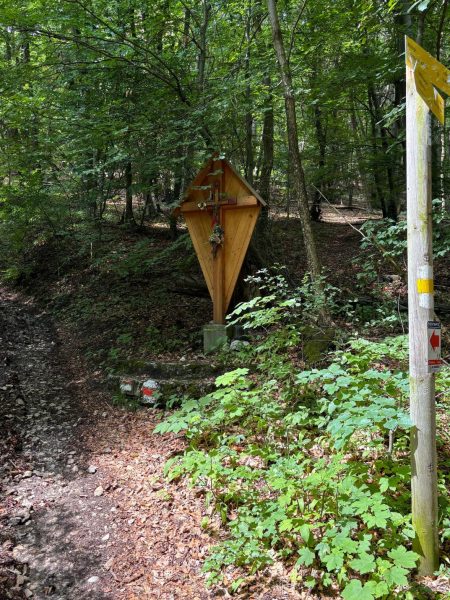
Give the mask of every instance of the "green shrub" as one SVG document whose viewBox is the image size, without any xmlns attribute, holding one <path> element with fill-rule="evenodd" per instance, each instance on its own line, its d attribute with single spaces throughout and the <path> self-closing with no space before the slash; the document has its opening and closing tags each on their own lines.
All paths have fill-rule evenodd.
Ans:
<svg viewBox="0 0 450 600">
<path fill-rule="evenodd" d="M 189 443 L 185 452 L 168 460 L 164 472 L 171 481 L 184 476 L 205 495 L 205 503 L 217 513 L 228 533 L 227 538 L 211 548 L 204 565 L 210 585 L 225 581 L 233 592 L 240 587 L 247 577 L 282 559 L 287 564 L 294 582 L 320 591 L 338 586 L 344 599 L 414 598 L 408 583 L 419 556 L 410 549 L 413 536 L 410 511 L 410 465 L 407 450 L 410 425 L 408 414 L 407 337 L 403 335 L 375 341 L 354 337 L 345 346 L 322 359 L 320 367 L 299 371 L 297 349 L 304 347 L 306 330 L 319 328 L 321 302 L 303 318 L 302 305 L 313 302 L 305 285 L 294 294 L 282 276 L 265 274 L 258 283 L 264 295 L 237 307 L 230 319 L 254 331 L 254 343 L 244 348 L 238 357 L 253 368 L 238 368 L 217 378 L 215 391 L 199 399 L 185 399 L 181 407 L 156 427 L 155 433 L 184 432 Z M 448 405 L 448 372 L 443 371 L 437 378 L 438 399 L 444 410 Z M 442 537 L 449 537 L 450 510 L 444 492 L 441 499 Z M 444 491 L 447 483 L 443 474 L 439 484 Z"/>
<path fill-rule="evenodd" d="M 197 401 L 188 399 L 178 411 L 157 426 L 156 433 L 185 431 L 190 444 L 183 456 L 173 457 L 164 470 L 171 480 L 187 474 L 193 484 L 204 491 L 207 504 L 212 504 L 229 530 L 228 539 L 212 548 L 205 563 L 209 584 L 219 583 L 227 566 L 232 565 L 251 575 L 281 557 L 290 565 L 292 579 L 312 587 L 326 588 L 337 581 L 345 597 L 384 598 L 393 593 L 400 598 L 408 584 L 408 576 L 415 566 L 418 556 L 409 549 L 413 535 L 409 512 L 409 464 L 402 450 L 409 423 L 405 410 L 407 380 L 404 372 L 389 370 L 385 363 L 391 361 L 385 349 L 404 352 L 405 338 L 375 343 L 355 339 L 348 351 L 336 353 L 328 368 L 296 374 L 296 405 L 286 402 L 281 391 L 282 383 L 273 379 L 249 376 L 248 369 L 238 369 L 217 378 L 215 391 Z M 388 452 L 385 438 L 393 431 L 397 432 L 398 448 Z M 234 588 L 243 582 L 242 577 L 237 577 Z M 369 361 L 375 364 L 372 369 L 366 369 Z"/>
</svg>

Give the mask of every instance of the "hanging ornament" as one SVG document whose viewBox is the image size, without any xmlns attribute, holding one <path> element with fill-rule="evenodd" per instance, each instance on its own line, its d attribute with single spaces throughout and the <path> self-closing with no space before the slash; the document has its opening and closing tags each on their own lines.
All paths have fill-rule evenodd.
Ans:
<svg viewBox="0 0 450 600">
<path fill-rule="evenodd" d="M 224 242 L 224 231 L 222 227 L 221 227 L 219 223 L 215 223 L 211 234 L 209 238 L 209 242 L 211 246 L 213 258 L 215 258 L 217 254 L 218 248 L 222 246 Z"/>
</svg>

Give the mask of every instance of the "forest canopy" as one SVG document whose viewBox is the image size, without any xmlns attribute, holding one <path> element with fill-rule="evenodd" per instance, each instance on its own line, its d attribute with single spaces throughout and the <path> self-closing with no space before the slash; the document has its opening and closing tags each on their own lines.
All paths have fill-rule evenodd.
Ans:
<svg viewBox="0 0 450 600">
<path fill-rule="evenodd" d="M 15 251 L 39 235 L 62 231 L 79 218 L 102 219 L 107 203 L 121 198 L 127 200 L 121 220 L 141 222 L 147 213 L 176 205 L 197 168 L 216 150 L 224 154 L 261 193 L 269 203 L 286 206 L 296 201 L 295 170 L 288 147 L 283 91 L 266 3 L 257 0 L 218 2 L 111 0 L 21 0 L 0 3 L 0 52 L 1 194 L 2 244 Z M 339 0 L 305 2 L 279 1 L 277 9 L 296 102 L 299 141 L 310 204 L 324 199 L 350 204 L 356 201 L 381 210 L 384 216 L 396 219 L 405 202 L 404 34 L 410 35 L 445 63 L 448 53 L 444 38 L 447 2 L 392 0 L 388 2 Z M 443 168 L 449 144 L 437 127 L 433 128 L 434 198 L 443 197 L 448 186 L 448 167 Z"/>
</svg>

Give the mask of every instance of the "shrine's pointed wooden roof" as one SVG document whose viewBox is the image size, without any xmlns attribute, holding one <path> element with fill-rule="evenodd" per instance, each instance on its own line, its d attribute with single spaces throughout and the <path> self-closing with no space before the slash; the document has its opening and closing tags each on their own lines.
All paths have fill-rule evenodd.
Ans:
<svg viewBox="0 0 450 600">
<path fill-rule="evenodd" d="M 198 200 L 202 192 L 207 193 L 210 183 L 209 179 L 216 176 L 221 170 L 225 176 L 224 178 L 226 182 L 224 192 L 235 195 L 238 197 L 253 196 L 261 205 L 266 206 L 267 204 L 260 195 L 240 174 L 227 159 L 213 157 L 202 167 L 194 179 L 188 187 L 183 197 L 182 203 L 194 200 Z"/>
</svg>

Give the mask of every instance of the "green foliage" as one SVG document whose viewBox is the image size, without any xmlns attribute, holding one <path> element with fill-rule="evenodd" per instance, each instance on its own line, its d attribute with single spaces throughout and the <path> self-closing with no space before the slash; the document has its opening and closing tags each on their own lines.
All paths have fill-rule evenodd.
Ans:
<svg viewBox="0 0 450 600">
<path fill-rule="evenodd" d="M 400 348 L 405 351 L 405 336 L 399 338 L 380 343 L 372 343 L 367 340 L 355 340 L 350 343 L 351 351 L 337 354 L 338 362 L 333 362 L 324 369 L 320 370 L 304 371 L 297 376 L 297 382 L 304 387 L 320 385 L 320 399 L 318 403 L 323 417 L 320 422 L 332 436 L 334 447 L 338 449 L 345 448 L 351 436 L 364 430 L 370 434 L 377 434 L 381 436 L 378 441 L 382 443 L 385 435 L 398 429 L 402 430 L 409 429 L 410 423 L 405 408 L 409 387 L 407 374 L 402 371 L 394 373 L 387 369 L 379 362 L 375 363 L 375 368 L 369 368 L 370 364 L 381 359 L 399 358 L 398 352 Z"/>
<path fill-rule="evenodd" d="M 367 220 L 360 228 L 366 237 L 361 241 L 361 248 L 372 252 L 369 258 L 388 259 L 392 259 L 399 262 L 399 267 L 405 258 L 406 252 L 406 220 L 401 220 L 397 223 L 387 220 Z M 373 254 L 375 250 L 378 254 Z"/>
<path fill-rule="evenodd" d="M 315 323 L 321 318 L 322 312 L 325 307 L 331 310 L 336 309 L 336 300 L 339 290 L 329 284 L 324 276 L 319 279 L 319 286 L 313 285 L 309 274 L 305 274 L 301 285 L 294 288 L 287 281 L 285 269 L 279 265 L 275 265 L 272 269 L 260 269 L 255 276 L 251 276 L 246 279 L 246 283 L 255 287 L 260 291 L 251 301 L 240 303 L 229 317 L 231 324 L 241 324 L 246 329 L 269 328 L 283 323 L 298 324 L 301 318 L 303 322 Z"/>
<path fill-rule="evenodd" d="M 405 219 L 396 222 L 386 220 L 368 220 L 360 228 L 365 236 L 361 243 L 361 248 L 365 253 L 363 263 L 358 258 L 358 265 L 362 268 L 358 278 L 366 283 L 376 280 L 383 264 L 397 265 L 397 273 L 401 271 L 406 265 L 406 238 L 407 224 Z M 450 235 L 448 225 L 450 214 L 439 200 L 433 200 L 433 252 L 435 260 L 450 255 Z"/>
<path fill-rule="evenodd" d="M 406 312 L 403 320 L 400 311 L 400 303 L 406 304 L 406 287 L 405 283 L 406 261 L 406 234 L 407 224 L 405 219 L 401 219 L 396 223 L 389 220 L 368 220 L 360 228 L 365 237 L 361 242 L 362 254 L 353 260 L 358 267 L 357 284 L 355 291 L 356 298 L 351 312 L 353 321 L 365 328 L 381 327 L 385 330 L 399 330 L 406 318 Z M 450 237 L 448 225 L 450 217 L 449 212 L 443 206 L 442 202 L 435 200 L 433 204 L 433 250 L 434 258 L 438 260 L 447 257 L 450 253 Z M 371 303 L 367 305 L 359 300 L 358 296 L 367 297 L 367 293 L 371 293 Z M 386 280 L 386 273 L 394 273 Z"/>
<path fill-rule="evenodd" d="M 344 598 L 413 598 L 408 590 L 410 577 L 419 557 L 410 549 L 413 536 L 410 514 L 410 466 L 406 450 L 410 426 L 406 408 L 408 392 L 407 363 L 408 343 L 405 335 L 374 341 L 359 337 L 349 340 L 345 348 L 334 352 L 322 367 L 299 371 L 276 340 L 291 340 L 293 349 L 302 339 L 301 298 L 291 313 L 285 303 L 293 295 L 283 276 L 266 274 L 257 282 L 268 295 L 239 307 L 232 317 L 261 333 L 256 342 L 244 350 L 246 360 L 254 363 L 255 371 L 240 367 L 217 378 L 215 391 L 197 400 L 185 399 L 180 409 L 167 417 L 155 429 L 155 433 L 184 432 L 188 442 L 187 451 L 167 461 L 164 474 L 172 481 L 184 476 L 204 494 L 206 505 L 212 508 L 228 532 L 227 539 L 212 547 L 204 565 L 211 586 L 227 579 L 233 592 L 242 585 L 247 577 L 283 559 L 289 567 L 292 580 L 310 588 L 326 589 L 338 584 Z M 444 539 L 449 536 L 450 510 L 444 491 L 446 483 L 442 476 L 441 533 Z M 437 378 L 437 389 L 443 407 L 448 406 L 448 371 L 442 371 Z"/>
<path fill-rule="evenodd" d="M 293 379 L 291 368 L 291 353 L 298 355 L 304 361 L 311 364 L 319 362 L 324 353 L 334 341 L 336 334 L 335 330 L 322 324 L 325 304 L 329 312 L 338 311 L 337 290 L 322 278 L 323 292 L 319 292 L 312 285 L 308 274 L 303 279 L 301 285 L 292 287 L 288 282 L 284 271 L 278 264 L 271 269 L 263 269 L 257 272 L 256 276 L 248 278 L 247 282 L 258 287 L 260 295 L 255 296 L 252 300 L 239 304 L 227 318 L 232 325 L 240 325 L 245 330 L 250 330 L 257 343 L 245 347 L 236 355 L 228 353 L 224 357 L 228 363 L 232 359 L 253 363 L 262 371 L 270 371 L 273 377 L 289 378 Z"/>
<path fill-rule="evenodd" d="M 292 580 L 327 588 L 336 581 L 343 591 L 343 597 L 384 598 L 408 585 L 408 575 L 415 566 L 418 556 L 408 549 L 413 534 L 409 514 L 409 465 L 401 451 L 410 424 L 403 408 L 407 385 L 405 372 L 388 369 L 395 359 L 405 357 L 405 341 L 404 337 L 375 342 L 359 339 L 352 341 L 347 351 L 336 352 L 327 368 L 299 373 L 292 372 L 283 378 L 271 379 L 269 373 L 255 377 L 241 367 L 216 379 L 216 390 L 199 400 L 186 400 L 181 408 L 156 427 L 156 433 L 184 432 L 190 444 L 186 452 L 169 460 L 164 470 L 170 479 L 188 476 L 192 484 L 204 491 L 206 503 L 213 506 L 229 533 L 228 539 L 212 548 L 204 566 L 210 585 L 219 582 L 226 566 L 237 567 L 235 588 L 239 586 L 245 573 L 253 574 L 281 557 L 290 564 Z M 386 436 L 396 430 L 397 446 L 388 453 L 386 446 Z M 304 570 L 315 569 L 314 581 L 304 579 Z M 291 381 L 295 374 L 294 389 Z"/>
</svg>

